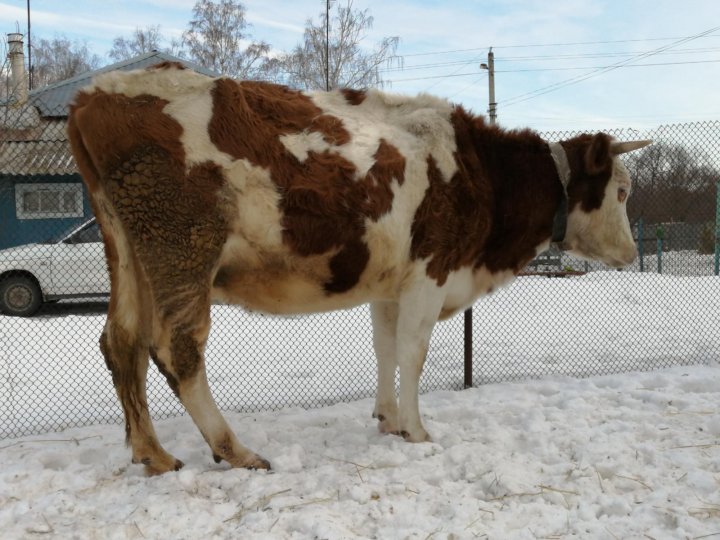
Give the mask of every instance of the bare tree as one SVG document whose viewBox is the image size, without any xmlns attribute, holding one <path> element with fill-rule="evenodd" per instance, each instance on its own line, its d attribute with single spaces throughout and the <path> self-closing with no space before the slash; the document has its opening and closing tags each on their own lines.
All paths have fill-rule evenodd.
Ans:
<svg viewBox="0 0 720 540">
<path fill-rule="evenodd" d="M 704 222 L 712 219 L 714 215 L 714 197 L 715 183 L 719 173 L 707 153 L 700 148 L 660 141 L 640 151 L 627 156 L 626 163 L 631 176 L 635 182 L 628 208 L 628 213 L 632 220 L 642 217 L 649 223 L 684 222 Z"/>
<path fill-rule="evenodd" d="M 159 25 L 151 25 L 144 28 L 137 27 L 130 38 L 119 36 L 113 40 L 113 46 L 107 55 L 114 61 L 121 61 L 156 50 L 161 50 L 161 43 L 165 40 L 161 34 Z"/>
<path fill-rule="evenodd" d="M 291 86 L 309 90 L 319 90 L 343 87 L 367 87 L 383 85 L 380 67 L 400 60 L 395 54 L 399 41 L 399 37 L 384 37 L 370 52 L 360 45 L 374 22 L 368 9 L 358 10 L 354 8 L 352 0 L 346 0 L 345 4 L 338 6 L 329 22 L 327 11 L 320 14 L 320 21 L 316 24 L 311 18 L 307 21 L 302 43 L 296 46 L 291 53 L 278 59 L 276 63 L 281 79 Z"/>
<path fill-rule="evenodd" d="M 248 29 L 249 25 L 245 18 L 246 10 L 243 4 L 234 0 L 198 0 L 193 9 L 193 17 L 189 23 L 188 28 L 183 34 L 182 43 L 186 47 L 190 59 L 207 68 L 212 69 L 224 75 L 240 78 L 257 78 L 263 76 L 267 57 L 271 45 L 261 41 L 252 41 Z"/>
<path fill-rule="evenodd" d="M 33 57 L 34 61 L 33 72 L 33 78 L 35 89 L 59 81 L 65 80 L 79 74 L 99 68 L 102 64 L 101 58 L 97 55 L 91 53 L 86 43 L 75 41 L 71 42 L 67 37 L 61 35 L 55 37 L 51 40 L 41 39 L 33 44 Z"/>
</svg>

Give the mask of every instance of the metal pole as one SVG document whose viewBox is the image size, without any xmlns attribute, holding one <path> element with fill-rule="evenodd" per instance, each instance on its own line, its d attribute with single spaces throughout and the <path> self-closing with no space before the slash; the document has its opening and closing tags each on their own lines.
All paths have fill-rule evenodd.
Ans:
<svg viewBox="0 0 720 540">
<path fill-rule="evenodd" d="M 640 273 L 644 271 L 644 219 L 640 216 L 638 223 L 638 243 Z"/>
<path fill-rule="evenodd" d="M 464 388 L 471 388 L 473 385 L 472 360 L 472 307 L 464 312 Z"/>
<path fill-rule="evenodd" d="M 719 275 L 720 269 L 720 181 L 718 181 L 716 185 L 716 211 L 715 234 L 715 246 L 714 269 L 714 273 L 716 276 Z"/>
<path fill-rule="evenodd" d="M 473 384 L 472 368 L 473 370 L 472 345 L 472 307 L 464 312 L 464 388 L 471 388 Z M 488 112 L 490 124 L 495 125 L 497 121 L 497 104 L 495 98 L 494 54 L 491 47 L 488 53 L 488 60 L 487 64 L 482 64 L 480 67 L 488 70 L 489 92 L 489 105 Z"/>
<path fill-rule="evenodd" d="M 657 270 L 658 274 L 662 274 L 662 258 L 663 246 L 664 230 L 662 225 L 658 225 L 656 229 L 657 245 Z"/>
</svg>

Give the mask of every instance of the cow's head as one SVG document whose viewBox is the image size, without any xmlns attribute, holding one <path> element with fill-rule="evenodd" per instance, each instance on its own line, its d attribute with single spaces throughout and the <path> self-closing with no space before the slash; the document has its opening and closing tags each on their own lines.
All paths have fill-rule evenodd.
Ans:
<svg viewBox="0 0 720 540">
<path fill-rule="evenodd" d="M 627 201 L 631 193 L 631 181 L 626 167 L 617 156 L 647 146 L 652 141 L 617 142 L 603 132 L 593 136 L 585 135 L 563 142 L 570 168 L 570 179 L 567 187 L 568 197 L 568 214 L 566 235 L 561 245 L 564 250 L 581 258 L 597 260 L 614 267 L 621 267 L 629 264 L 635 259 L 637 252 L 627 215 Z"/>
</svg>

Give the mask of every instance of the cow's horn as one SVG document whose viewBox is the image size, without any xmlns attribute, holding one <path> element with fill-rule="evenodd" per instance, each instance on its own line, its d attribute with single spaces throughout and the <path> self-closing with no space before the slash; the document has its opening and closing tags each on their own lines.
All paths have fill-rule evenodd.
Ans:
<svg viewBox="0 0 720 540">
<path fill-rule="evenodd" d="M 610 150 L 612 155 L 617 155 L 622 154 L 636 150 L 644 147 L 652 143 L 652 140 L 637 140 L 639 141 L 615 142 L 611 142 Z"/>
</svg>

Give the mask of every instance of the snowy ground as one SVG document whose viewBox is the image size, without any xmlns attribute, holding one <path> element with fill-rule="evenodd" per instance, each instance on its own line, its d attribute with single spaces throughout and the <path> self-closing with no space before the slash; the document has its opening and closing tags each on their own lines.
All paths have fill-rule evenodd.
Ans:
<svg viewBox="0 0 720 540">
<path fill-rule="evenodd" d="M 58 433 L 0 439 L 0 538 L 263 538 L 370 538 L 457 539 L 461 538 L 720 539 L 720 329 L 720 280 L 716 277 L 594 271 L 586 276 L 564 279 L 525 277 L 477 303 L 473 318 L 475 381 L 485 385 L 465 391 L 443 391 L 438 388 L 457 388 L 462 380 L 462 318 L 441 323 L 434 334 L 423 380 L 421 410 L 434 443 L 408 444 L 393 436 L 380 436 L 370 415 L 375 377 L 367 310 L 281 320 L 248 314 L 228 306 L 213 306 L 214 325 L 208 348 L 209 376 L 215 396 L 226 416 L 241 440 L 273 463 L 273 473 L 229 469 L 215 464 L 202 438 L 186 416 L 155 422 L 165 448 L 187 463 L 182 471 L 147 480 L 130 460 L 121 425 L 99 425 L 119 421 L 119 407 L 96 343 L 105 318 L 101 310 L 64 312 L 59 304 L 34 319 L 0 318 L 0 433 L 54 431 Z M 151 406 L 156 416 L 164 417 L 181 411 L 166 385 L 151 368 Z M 313 407 L 339 401 L 351 401 L 319 409 L 292 408 L 293 404 Z M 545 376 L 540 381 L 496 382 Z M 601 376 L 607 372 L 658 370 Z"/>
<path fill-rule="evenodd" d="M 3 538 L 221 538 L 244 539 L 326 538 L 503 539 L 567 538 L 600 539 L 679 539 L 720 537 L 720 365 L 672 367 L 663 371 L 577 379 L 556 377 L 538 381 L 492 384 L 464 391 L 439 391 L 422 396 L 421 407 L 434 443 L 411 444 L 376 432 L 369 399 L 312 410 L 290 409 L 246 415 L 228 414 L 229 421 L 242 440 L 273 462 L 273 473 L 231 469 L 213 463 L 210 452 L 187 417 L 157 421 L 159 436 L 168 449 L 187 463 L 183 471 L 145 479 L 140 465 L 130 465 L 119 426 L 95 426 L 10 441 L 0 445 L 0 530 Z"/>
<path fill-rule="evenodd" d="M 523 277 L 476 303 L 473 316 L 474 382 L 480 384 L 554 375 L 587 376 L 720 361 L 720 328 L 716 322 L 720 307 L 720 279 L 714 276 L 691 277 L 604 271 L 571 278 Z M 213 324 L 207 351 L 208 375 L 215 398 L 222 409 L 249 413 L 291 406 L 314 407 L 374 396 L 375 367 L 368 308 L 313 316 L 281 319 L 249 314 L 235 306 L 213 306 Z M 0 316 L 0 437 L 29 435 L 84 425 L 121 421 L 121 412 L 97 341 L 106 318 L 100 309 L 90 313 L 61 311 L 58 304 L 42 316 L 29 319 Z M 422 391 L 463 388 L 463 323 L 461 315 L 436 326 L 422 379 Z M 157 417 L 173 416 L 183 411 L 162 377 L 151 365 L 149 387 L 151 412 Z"/>
</svg>

